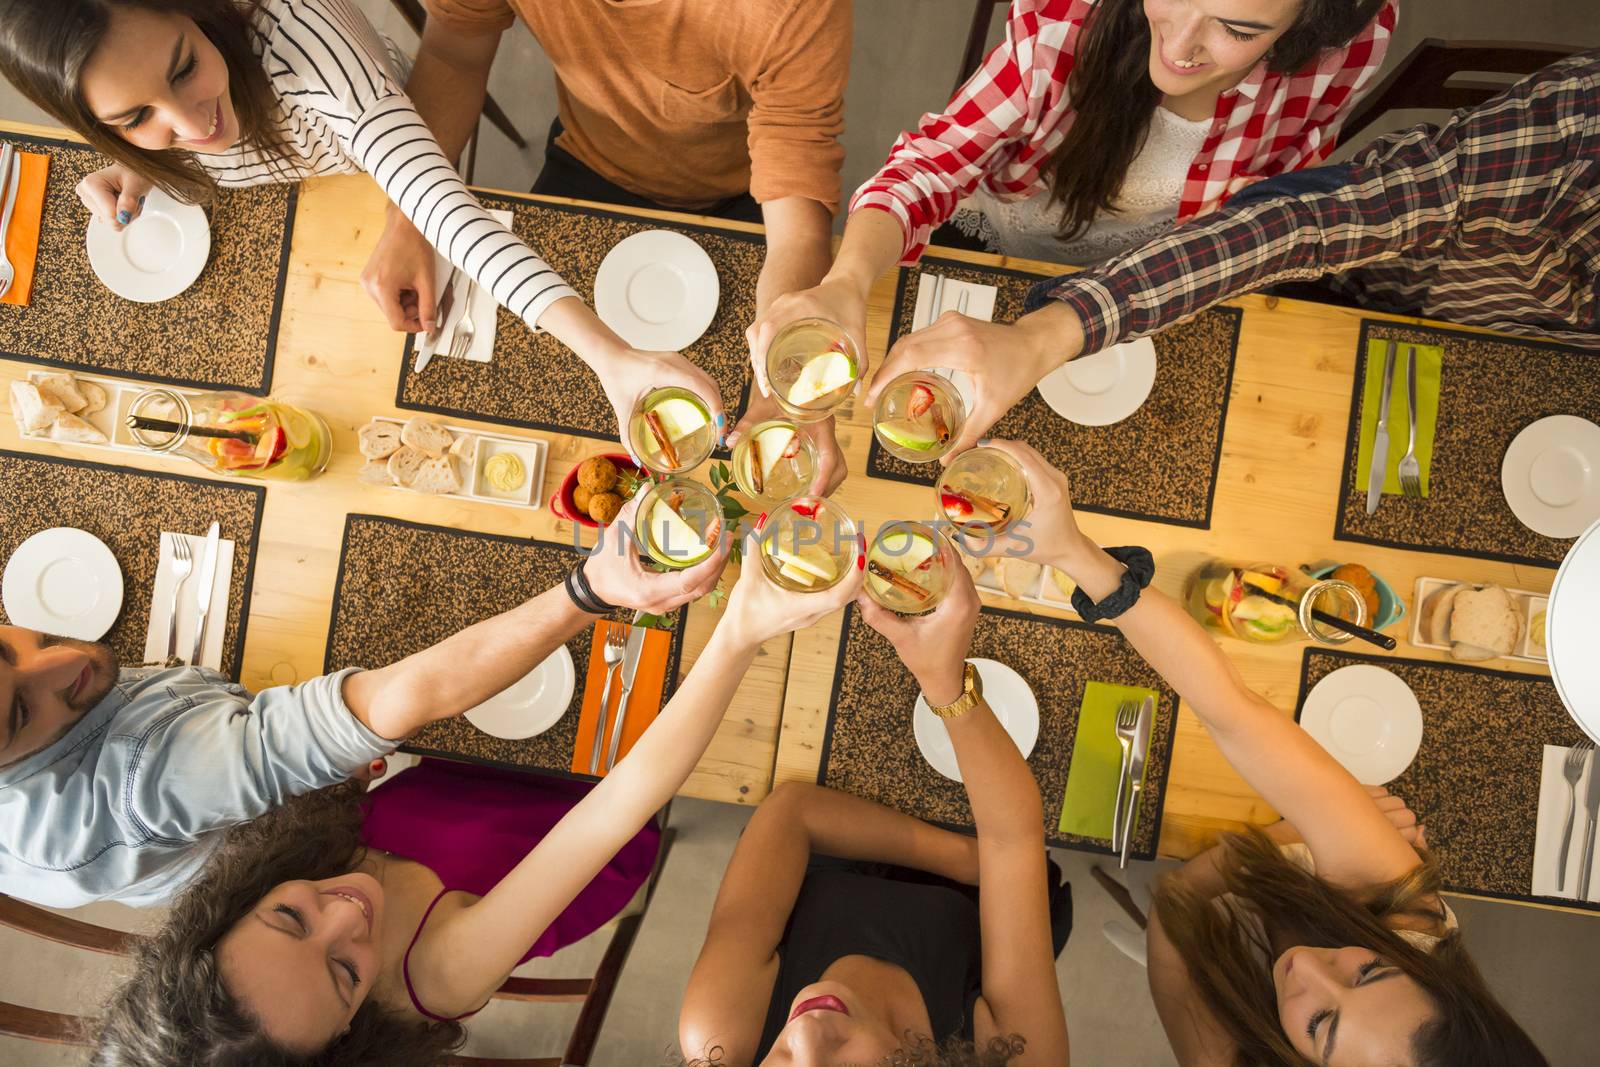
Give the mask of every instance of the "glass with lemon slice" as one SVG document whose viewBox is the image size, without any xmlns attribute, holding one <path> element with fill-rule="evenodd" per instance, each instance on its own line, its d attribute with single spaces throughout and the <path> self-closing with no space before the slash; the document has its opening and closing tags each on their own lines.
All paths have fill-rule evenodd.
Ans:
<svg viewBox="0 0 1600 1067">
<path fill-rule="evenodd" d="M 637 513 L 639 523 L 638 540 L 649 558 L 669 569 L 684 569 L 705 560 L 715 551 L 723 531 L 724 516 L 716 496 L 698 483 L 686 479 L 674 478 L 655 485 L 648 490 Z"/>
<path fill-rule="evenodd" d="M 679 387 L 663 387 L 651 390 L 640 399 L 630 420 L 630 442 L 634 453 L 648 470 L 657 474 L 673 475 L 692 470 L 709 457 L 717 442 L 709 407 L 692 391 Z"/>
<path fill-rule="evenodd" d="M 782 588 L 797 592 L 819 592 L 832 587 L 845 577 L 859 550 L 858 536 L 854 522 L 844 511 L 821 496 L 799 496 L 783 502 L 774 509 L 762 530 L 759 543 L 761 563 L 768 577 Z"/>
<path fill-rule="evenodd" d="M 815 473 L 817 462 L 815 447 L 794 422 L 776 419 L 759 423 L 741 438 L 732 453 L 732 470 L 736 485 L 747 496 L 763 502 L 781 501 L 807 492 Z"/>
<path fill-rule="evenodd" d="M 867 552 L 865 585 L 869 596 L 885 608 L 904 615 L 920 614 L 934 609 L 949 589 L 954 550 L 942 533 L 927 524 L 901 521 L 886 524 L 874 539 Z"/>
<path fill-rule="evenodd" d="M 948 378 L 922 371 L 913 371 L 898 376 L 891 381 L 880 395 L 873 417 L 874 434 L 885 449 L 898 458 L 911 463 L 927 463 L 937 460 L 949 451 L 961 429 L 966 415 L 962 398 Z"/>
<path fill-rule="evenodd" d="M 810 318 L 795 321 L 782 328 L 768 347 L 765 364 L 769 387 L 780 407 L 795 420 L 801 422 L 820 421 L 847 401 L 866 369 L 866 360 L 842 326 L 824 319 Z"/>
</svg>

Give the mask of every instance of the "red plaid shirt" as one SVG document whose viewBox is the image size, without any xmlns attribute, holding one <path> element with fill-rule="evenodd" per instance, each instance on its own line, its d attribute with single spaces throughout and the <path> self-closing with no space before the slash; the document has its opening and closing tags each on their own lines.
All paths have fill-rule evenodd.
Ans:
<svg viewBox="0 0 1600 1067">
<path fill-rule="evenodd" d="M 895 215 L 906 234 L 902 263 L 915 263 L 932 234 L 980 184 L 1001 200 L 1021 200 L 1046 192 L 1049 179 L 1040 171 L 1064 138 L 1075 115 L 1066 91 L 1079 35 L 1097 0 L 1012 0 L 1005 39 L 939 115 L 925 114 L 918 129 L 901 134 L 882 169 L 854 194 L 850 211 L 873 207 Z M 1396 21 L 1399 0 L 1389 0 L 1372 22 L 1343 49 L 1329 51 L 1294 74 L 1271 73 L 1263 59 L 1237 87 L 1220 94 L 1207 138 L 1190 165 L 1177 216 L 1180 221 L 1213 209 L 1247 182 L 1322 162 L 1333 149 L 1338 127 L 1380 68 Z"/>
</svg>

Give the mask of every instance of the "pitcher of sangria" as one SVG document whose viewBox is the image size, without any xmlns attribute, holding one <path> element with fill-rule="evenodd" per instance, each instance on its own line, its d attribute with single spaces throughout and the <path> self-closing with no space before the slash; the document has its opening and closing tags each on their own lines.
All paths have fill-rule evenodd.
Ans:
<svg viewBox="0 0 1600 1067">
<path fill-rule="evenodd" d="M 237 477 L 267 480 L 300 481 L 315 477 L 325 469 L 331 454 L 331 433 L 325 421 L 315 413 L 280 400 L 225 390 L 188 394 L 157 387 L 139 394 L 130 405 L 125 421 L 132 439 L 141 447 L 156 453 L 181 455 L 219 473 Z"/>
<path fill-rule="evenodd" d="M 1191 579 L 1186 602 L 1191 615 L 1211 632 L 1258 644 L 1290 643 L 1309 640 L 1325 644 L 1342 644 L 1353 637 L 1315 618 L 1316 611 L 1360 625 L 1367 625 L 1366 602 L 1357 587 L 1340 580 L 1311 578 L 1303 572 L 1272 564 L 1257 563 L 1245 564 L 1215 559 L 1204 564 Z"/>
</svg>

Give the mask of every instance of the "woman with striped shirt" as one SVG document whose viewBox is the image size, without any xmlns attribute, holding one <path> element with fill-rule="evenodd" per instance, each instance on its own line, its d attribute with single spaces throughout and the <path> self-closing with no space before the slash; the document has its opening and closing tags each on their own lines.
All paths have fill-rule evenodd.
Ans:
<svg viewBox="0 0 1600 1067">
<path fill-rule="evenodd" d="M 642 391 L 661 385 L 682 385 L 707 399 L 720 428 L 724 420 L 718 386 L 679 354 L 632 350 L 592 312 L 548 264 L 487 212 L 465 186 L 407 97 L 383 41 L 350 0 L 0 0 L 0 68 L 19 90 L 116 162 L 84 179 L 77 191 L 90 210 L 118 229 L 132 221 L 152 185 L 190 202 L 205 201 L 215 190 L 336 173 L 367 172 L 441 253 L 523 321 L 561 340 L 597 373 L 622 426 Z M 408 329 L 430 333 L 437 326 L 432 294 L 409 309 Z"/>
</svg>

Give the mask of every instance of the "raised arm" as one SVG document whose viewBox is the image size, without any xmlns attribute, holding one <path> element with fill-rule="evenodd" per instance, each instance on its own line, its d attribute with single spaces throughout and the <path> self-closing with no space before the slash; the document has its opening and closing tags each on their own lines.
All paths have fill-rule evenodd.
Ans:
<svg viewBox="0 0 1600 1067">
<path fill-rule="evenodd" d="M 722 880 L 705 939 L 686 991 L 679 1018 L 679 1043 L 685 1056 L 696 1060 L 721 1047 L 726 1065 L 752 1063 L 779 966 L 777 952 L 813 854 L 876 861 L 929 871 L 959 882 L 978 884 L 978 845 L 973 838 L 939 829 L 870 801 L 819 786 L 790 782 L 779 785 L 754 813 L 740 840 Z"/>
<path fill-rule="evenodd" d="M 1036 780 L 1006 730 L 982 700 L 972 710 L 945 720 L 977 827 L 982 951 L 982 996 L 975 1010 L 975 1030 L 980 1044 L 989 1036 L 1020 1034 L 1026 1041 L 1026 1053 L 1010 1061 L 1016 1065 L 1062 1067 L 1069 1061 L 1066 1022 L 1056 978 L 1048 897 L 1042 802 Z M 979 611 L 977 594 L 966 568 L 955 568 L 951 591 L 937 609 L 928 615 L 910 618 L 895 615 L 864 596 L 860 600 L 863 619 L 890 639 L 932 706 L 954 703 L 963 691 L 963 673 Z"/>
</svg>

